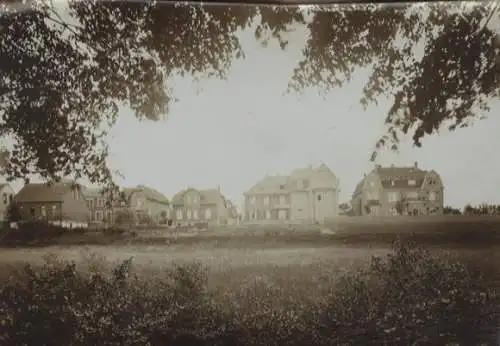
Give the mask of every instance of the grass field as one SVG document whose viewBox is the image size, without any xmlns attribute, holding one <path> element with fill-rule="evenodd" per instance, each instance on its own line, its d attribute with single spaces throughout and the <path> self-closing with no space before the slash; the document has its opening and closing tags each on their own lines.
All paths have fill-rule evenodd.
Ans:
<svg viewBox="0 0 500 346">
<path fill-rule="evenodd" d="M 170 231 L 139 231 L 135 234 L 114 235 L 110 242 L 70 241 L 89 234 L 65 235 L 34 247 L 4 248 L 0 253 L 0 344 L 40 345 L 44 339 L 46 344 L 97 345 L 300 345 L 379 344 L 396 345 L 461 344 L 466 345 L 493 344 L 499 304 L 496 292 L 500 282 L 499 218 L 482 218 L 472 219 L 384 220 L 352 219 L 321 226 L 269 227 L 257 226 L 237 227 L 181 234 Z M 410 238 L 424 248 L 414 249 L 405 245 Z M 392 244 L 398 237 L 400 246 L 393 249 Z M 32 263 L 31 269 L 22 269 L 25 262 Z M 45 323 L 38 327 L 34 318 Z"/>
</svg>

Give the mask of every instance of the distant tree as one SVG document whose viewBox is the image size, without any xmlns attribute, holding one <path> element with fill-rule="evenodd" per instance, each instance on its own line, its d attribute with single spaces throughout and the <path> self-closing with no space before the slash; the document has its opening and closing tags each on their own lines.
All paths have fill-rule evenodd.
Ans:
<svg viewBox="0 0 500 346">
<path fill-rule="evenodd" d="M 6 211 L 6 218 L 8 222 L 18 222 L 20 221 L 22 217 L 20 209 L 17 203 L 13 202 L 9 204 Z"/>
<path fill-rule="evenodd" d="M 463 209 L 463 213 L 467 215 L 471 215 L 476 214 L 476 211 L 474 207 L 470 204 L 466 204 Z"/>
<path fill-rule="evenodd" d="M 115 223 L 116 225 L 125 226 L 125 225 L 130 226 L 134 224 L 135 222 L 135 216 L 133 211 L 127 208 L 125 208 L 116 211 Z"/>
<path fill-rule="evenodd" d="M 138 215 L 138 220 L 139 224 L 146 225 L 151 225 L 155 223 L 151 215 L 144 213 L 142 213 Z"/>
<path fill-rule="evenodd" d="M 162 212 L 161 210 L 159 222 L 161 224 L 167 224 L 168 222 L 168 214 L 164 209 Z"/>
<path fill-rule="evenodd" d="M 462 213 L 460 209 L 454 208 L 450 206 L 445 206 L 443 209 L 443 214 L 446 215 L 461 215 Z"/>
<path fill-rule="evenodd" d="M 346 212 L 350 210 L 351 208 L 350 204 L 345 202 L 341 203 L 340 202 L 338 209 L 342 212 Z"/>
</svg>

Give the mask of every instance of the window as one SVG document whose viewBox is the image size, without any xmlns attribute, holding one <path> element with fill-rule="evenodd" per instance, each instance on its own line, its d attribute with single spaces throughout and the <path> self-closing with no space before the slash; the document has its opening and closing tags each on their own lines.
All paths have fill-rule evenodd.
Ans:
<svg viewBox="0 0 500 346">
<path fill-rule="evenodd" d="M 36 214 L 36 210 L 35 207 L 31 207 L 30 209 L 30 213 L 31 217 L 32 217 L 34 218 Z"/>
<path fill-rule="evenodd" d="M 323 195 L 319 194 L 317 196 L 317 201 L 321 201 L 322 200 L 322 196 Z"/>
<path fill-rule="evenodd" d="M 429 200 L 434 201 L 438 200 L 437 199 L 437 195 L 435 191 L 431 191 L 429 194 Z"/>
<path fill-rule="evenodd" d="M 205 212 L 205 218 L 206 220 L 210 220 L 212 217 L 212 213 L 211 209 L 206 209 Z"/>
<path fill-rule="evenodd" d="M 370 181 L 369 184 L 371 187 L 374 187 L 375 183 L 372 181 Z"/>
<path fill-rule="evenodd" d="M 7 194 L 5 193 L 3 193 L 3 203 L 6 204 L 8 203 Z"/>
<path fill-rule="evenodd" d="M 266 210 L 266 219 L 269 219 L 267 220 L 271 219 L 271 212 L 268 210 Z"/>
<path fill-rule="evenodd" d="M 269 205 L 269 198 L 270 197 L 266 196 L 264 198 L 264 203 L 265 205 Z"/>
<path fill-rule="evenodd" d="M 104 199 L 100 198 L 97 200 L 97 203 L 98 207 L 102 208 L 103 206 L 104 208 Z"/>
<path fill-rule="evenodd" d="M 9 202 L 12 203 L 13 201 L 13 196 L 11 193 L 9 196 Z"/>
<path fill-rule="evenodd" d="M 408 185 L 411 186 L 415 186 L 416 185 L 416 181 L 412 179 L 410 180 L 408 180 Z"/>
<path fill-rule="evenodd" d="M 197 220 L 199 218 L 198 211 L 199 210 L 193 210 L 193 219 Z"/>
<path fill-rule="evenodd" d="M 183 218 L 183 213 L 181 209 L 177 209 L 176 212 L 176 217 L 178 220 L 182 220 Z"/>
<path fill-rule="evenodd" d="M 186 213 L 186 217 L 188 220 L 192 219 L 192 213 L 191 209 L 187 209 Z"/>
<path fill-rule="evenodd" d="M 54 204 L 54 205 L 51 206 L 53 216 L 54 215 L 56 214 L 57 207 L 58 206 Z"/>
<path fill-rule="evenodd" d="M 96 211 L 95 213 L 95 217 L 96 221 L 100 221 L 99 222 L 103 221 L 103 215 L 102 211 Z"/>
<path fill-rule="evenodd" d="M 189 204 L 191 203 L 191 196 L 187 195 L 189 196 L 186 196 L 186 203 Z"/>
<path fill-rule="evenodd" d="M 389 192 L 387 196 L 388 196 L 388 202 L 397 202 L 399 198 L 397 197 L 399 197 L 397 192 Z"/>
<path fill-rule="evenodd" d="M 250 199 L 250 203 L 253 205 L 256 204 L 256 197 L 254 196 L 253 195 Z"/>
<path fill-rule="evenodd" d="M 303 187 L 304 189 L 308 189 L 310 187 L 309 180 L 303 180 Z"/>
<path fill-rule="evenodd" d="M 287 218 L 287 211 L 285 210 L 279 210 L 278 215 L 279 220 L 286 220 Z"/>
<path fill-rule="evenodd" d="M 41 215 L 42 217 L 46 217 L 46 210 L 45 205 L 41 205 Z"/>
<path fill-rule="evenodd" d="M 395 186 L 395 181 L 393 180 L 391 180 L 391 186 Z"/>
<path fill-rule="evenodd" d="M 418 198 L 418 193 L 415 191 L 411 191 L 407 193 L 407 197 L 410 198 L 414 199 Z"/>
<path fill-rule="evenodd" d="M 280 190 L 284 190 L 285 189 L 285 185 L 280 185 L 279 189 L 280 187 Z"/>
<path fill-rule="evenodd" d="M 193 203 L 197 203 L 197 196 L 192 196 L 192 199 Z"/>
</svg>

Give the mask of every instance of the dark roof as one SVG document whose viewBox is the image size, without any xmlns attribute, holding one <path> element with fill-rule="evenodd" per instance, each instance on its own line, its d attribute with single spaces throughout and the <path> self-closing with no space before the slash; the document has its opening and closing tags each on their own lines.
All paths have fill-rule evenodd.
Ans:
<svg viewBox="0 0 500 346">
<path fill-rule="evenodd" d="M 20 203 L 27 202 L 62 202 L 64 195 L 71 191 L 74 186 L 74 184 L 70 182 L 63 182 L 61 183 L 56 183 L 49 185 L 45 183 L 33 183 L 25 185 L 19 192 L 15 197 L 15 201 Z"/>
<path fill-rule="evenodd" d="M 398 167 L 394 166 L 386 167 L 376 166 L 372 173 L 377 174 L 383 187 L 383 188 L 390 189 L 415 188 L 421 187 L 426 177 L 429 172 L 421 169 L 416 166 L 406 167 Z M 354 196 L 361 192 L 365 179 L 364 177 L 357 185 L 353 193 Z M 410 180 L 414 180 L 415 184 L 410 186 L 409 182 Z"/>
<path fill-rule="evenodd" d="M 421 187 L 425 178 L 428 173 L 427 171 L 419 169 L 418 167 L 379 167 L 375 169 L 380 179 L 381 183 L 384 188 L 410 188 Z M 410 186 L 409 182 L 410 180 L 414 180 L 415 184 Z"/>
</svg>

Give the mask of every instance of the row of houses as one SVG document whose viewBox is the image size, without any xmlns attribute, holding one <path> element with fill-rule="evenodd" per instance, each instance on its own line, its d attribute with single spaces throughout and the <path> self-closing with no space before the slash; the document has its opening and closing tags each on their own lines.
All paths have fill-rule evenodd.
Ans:
<svg viewBox="0 0 500 346">
<path fill-rule="evenodd" d="M 244 219 L 250 222 L 259 223 L 279 222 L 322 223 L 339 215 L 339 201 L 340 183 L 338 178 L 326 165 L 322 164 L 318 167 L 309 167 L 292 171 L 289 175 L 266 176 L 245 193 Z M 397 167 L 393 165 L 388 167 L 376 165 L 371 172 L 365 173 L 355 188 L 350 203 L 352 208 L 350 214 L 354 216 L 439 215 L 443 214 L 444 200 L 444 187 L 441 177 L 436 171 L 421 169 L 416 161 L 412 167 Z"/>
<path fill-rule="evenodd" d="M 142 185 L 132 188 L 122 188 L 119 193 L 112 196 L 98 188 L 89 188 L 71 181 L 64 181 L 55 184 L 35 183 L 26 184 L 16 195 L 8 183 L 0 185 L 0 192 L 4 198 L 0 207 L 1 222 L 6 220 L 8 207 L 14 201 L 20 221 L 44 221 L 68 227 L 74 227 L 103 226 L 117 224 L 125 224 L 136 225 L 141 224 L 190 225 L 198 223 L 206 225 L 221 224 L 227 224 L 236 221 L 236 210 L 232 202 L 223 196 L 220 189 L 199 190 L 191 188 L 182 191 L 175 195 L 171 201 L 161 193 L 152 188 Z"/>
<path fill-rule="evenodd" d="M 340 181 L 328 166 L 322 164 L 317 167 L 310 166 L 294 170 L 288 175 L 266 176 L 244 193 L 244 205 L 242 213 L 238 213 L 234 204 L 221 193 L 220 187 L 204 190 L 188 188 L 174 195 L 171 200 L 155 189 L 142 185 L 131 188 L 124 188 L 112 198 L 100 189 L 87 187 L 68 181 L 52 184 L 27 184 L 16 195 L 8 184 L 0 185 L 1 202 L 0 215 L 5 218 L 7 208 L 14 200 L 22 220 L 43 220 L 76 226 L 89 225 L 107 225 L 120 223 L 145 224 L 192 225 L 196 224 L 217 225 L 233 224 L 243 221 L 247 223 L 323 223 L 339 215 L 339 203 Z M 377 164 L 371 172 L 364 175 L 356 187 L 351 199 L 351 215 L 389 216 L 394 215 L 430 215 L 443 213 L 444 199 L 444 186 L 439 174 L 433 170 L 422 170 L 416 162 L 412 167 L 383 167 Z"/>
</svg>

